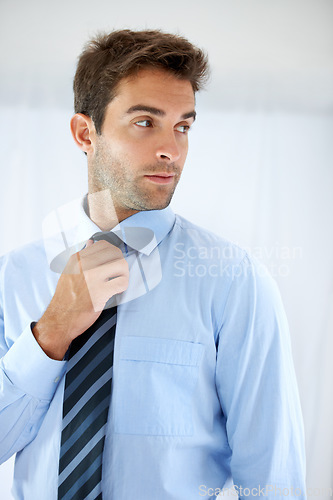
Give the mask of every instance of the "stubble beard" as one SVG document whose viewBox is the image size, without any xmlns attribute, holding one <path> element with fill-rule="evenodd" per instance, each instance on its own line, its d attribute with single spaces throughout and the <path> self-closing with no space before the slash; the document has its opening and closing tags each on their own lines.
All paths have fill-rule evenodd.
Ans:
<svg viewBox="0 0 333 500">
<path fill-rule="evenodd" d="M 125 159 L 120 160 L 112 156 L 101 147 L 96 152 L 94 160 L 91 164 L 89 170 L 89 185 L 92 186 L 94 191 L 109 190 L 115 207 L 119 207 L 129 210 L 137 211 L 160 210 L 166 208 L 170 203 L 181 175 L 181 169 L 173 163 L 167 166 L 162 162 L 142 167 L 141 172 L 141 176 L 135 176 L 132 171 L 129 161 Z M 152 175 L 160 172 L 175 173 L 173 180 L 173 185 L 151 185 L 150 181 L 144 179 L 142 175 Z"/>
</svg>

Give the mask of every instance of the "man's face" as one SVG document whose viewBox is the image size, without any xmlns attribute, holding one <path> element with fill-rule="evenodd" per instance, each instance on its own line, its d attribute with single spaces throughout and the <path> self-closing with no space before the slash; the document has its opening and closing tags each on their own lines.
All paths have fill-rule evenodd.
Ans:
<svg viewBox="0 0 333 500">
<path fill-rule="evenodd" d="M 93 150 L 88 156 L 89 193 L 109 189 L 120 220 L 138 211 L 160 209 L 165 208 L 170 202 L 184 166 L 188 148 L 188 131 L 195 118 L 194 108 L 195 104 L 193 89 L 189 81 L 177 79 L 174 75 L 162 70 L 144 69 L 134 76 L 122 79 L 119 84 L 116 96 L 107 107 L 101 135 L 96 135 Z"/>
</svg>

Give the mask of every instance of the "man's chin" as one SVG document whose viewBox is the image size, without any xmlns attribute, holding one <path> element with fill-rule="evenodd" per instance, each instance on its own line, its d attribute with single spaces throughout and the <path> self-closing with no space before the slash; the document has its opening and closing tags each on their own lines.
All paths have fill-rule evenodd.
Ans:
<svg viewBox="0 0 333 500">
<path fill-rule="evenodd" d="M 171 198 L 168 202 L 162 203 L 157 203 L 144 205 L 140 208 L 139 208 L 136 210 L 143 211 L 149 211 L 158 210 L 162 210 L 169 206 L 171 201 Z"/>
<path fill-rule="evenodd" d="M 144 198 L 135 203 L 135 210 L 143 211 L 162 210 L 170 205 L 172 199 L 173 193 L 173 192 L 167 196 L 163 196 Z"/>
</svg>

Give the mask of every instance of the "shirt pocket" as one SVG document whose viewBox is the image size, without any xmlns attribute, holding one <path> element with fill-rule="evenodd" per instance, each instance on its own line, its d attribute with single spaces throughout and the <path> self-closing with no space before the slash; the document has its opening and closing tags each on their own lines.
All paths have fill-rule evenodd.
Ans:
<svg viewBox="0 0 333 500">
<path fill-rule="evenodd" d="M 120 355 L 114 382 L 113 404 L 115 432 L 122 434 L 185 436 L 193 434 L 192 412 L 193 400 L 193 394 L 196 384 L 204 348 L 202 344 L 179 340 L 143 337 L 127 336 L 120 339 Z"/>
</svg>

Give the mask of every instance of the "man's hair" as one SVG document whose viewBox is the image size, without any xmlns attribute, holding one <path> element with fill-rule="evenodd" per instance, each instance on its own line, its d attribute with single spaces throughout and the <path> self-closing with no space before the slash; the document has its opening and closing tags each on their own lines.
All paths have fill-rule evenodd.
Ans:
<svg viewBox="0 0 333 500">
<path fill-rule="evenodd" d="M 75 113 L 82 113 L 88 116 L 93 120 L 97 133 L 101 133 L 107 105 L 116 96 L 117 86 L 122 78 L 135 74 L 141 69 L 148 68 L 166 69 L 178 78 L 190 81 L 194 92 L 200 90 L 204 85 L 208 77 L 209 70 L 207 57 L 205 53 L 181 36 L 165 33 L 159 30 L 132 31 L 127 29 L 99 35 L 87 43 L 79 58 L 74 81 L 74 103 Z"/>
</svg>

